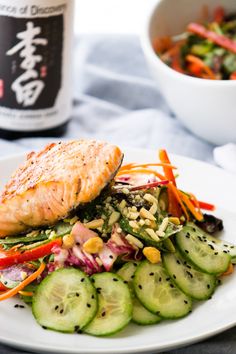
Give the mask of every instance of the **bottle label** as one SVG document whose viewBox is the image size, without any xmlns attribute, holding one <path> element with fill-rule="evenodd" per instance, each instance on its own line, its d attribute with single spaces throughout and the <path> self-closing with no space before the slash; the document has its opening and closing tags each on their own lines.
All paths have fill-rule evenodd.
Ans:
<svg viewBox="0 0 236 354">
<path fill-rule="evenodd" d="M 0 116 L 0 128 L 22 131 L 29 130 L 40 130 L 54 127 L 66 121 L 69 117 L 71 95 L 70 90 L 70 71 L 69 56 L 71 48 L 72 26 L 72 0 L 61 1 L 55 0 L 34 0 L 12 1 L 0 0 Z"/>
</svg>

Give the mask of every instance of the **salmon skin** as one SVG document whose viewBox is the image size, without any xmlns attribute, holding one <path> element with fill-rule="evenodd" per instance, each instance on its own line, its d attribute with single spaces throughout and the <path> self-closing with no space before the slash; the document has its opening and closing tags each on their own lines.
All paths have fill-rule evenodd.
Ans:
<svg viewBox="0 0 236 354">
<path fill-rule="evenodd" d="M 27 159 L 14 173 L 2 192 L 0 196 L 0 237 L 18 234 L 37 227 L 51 225 L 68 216 L 70 212 L 81 204 L 87 203 L 95 199 L 114 176 L 122 163 L 123 155 L 118 147 L 105 142 L 101 142 L 92 140 L 81 140 L 77 141 L 72 141 L 53 143 L 49 144 L 41 151 L 37 153 L 33 152 L 27 155 Z"/>
</svg>

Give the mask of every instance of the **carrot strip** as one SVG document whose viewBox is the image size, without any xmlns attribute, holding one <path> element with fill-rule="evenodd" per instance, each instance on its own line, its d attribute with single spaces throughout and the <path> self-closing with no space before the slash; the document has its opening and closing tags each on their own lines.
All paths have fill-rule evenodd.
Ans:
<svg viewBox="0 0 236 354">
<path fill-rule="evenodd" d="M 163 170 L 166 178 L 167 179 L 172 182 L 175 187 L 176 185 L 176 183 L 174 175 L 172 169 L 166 166 L 163 166 Z M 161 162 L 166 164 L 170 164 L 170 161 L 167 153 L 166 150 L 163 149 L 159 151 L 159 158 Z"/>
<path fill-rule="evenodd" d="M 167 163 L 152 163 L 136 164 L 132 163 L 132 164 L 123 165 L 119 170 L 119 172 L 124 170 L 137 168 L 148 167 L 161 167 L 165 166 L 170 168 L 173 169 L 177 169 L 177 167 Z"/>
<path fill-rule="evenodd" d="M 230 76 L 230 80 L 236 80 L 236 72 L 233 72 Z"/>
<path fill-rule="evenodd" d="M 182 211 L 177 199 L 176 198 L 174 193 L 172 189 L 167 187 L 168 199 L 168 211 L 172 216 L 180 218 L 182 215 Z"/>
<path fill-rule="evenodd" d="M 19 291 L 18 293 L 23 296 L 32 296 L 35 294 L 33 292 L 27 291 Z"/>
<path fill-rule="evenodd" d="M 232 274 L 234 272 L 234 268 L 232 263 L 231 262 L 227 270 L 225 270 L 227 271 L 223 273 L 222 276 L 226 276 Z"/>
<path fill-rule="evenodd" d="M 161 180 L 165 180 L 166 179 L 163 175 L 159 173 L 154 170 L 150 169 L 143 169 L 145 168 L 142 169 L 124 170 L 120 172 L 120 170 L 117 174 L 116 177 L 120 177 L 121 175 L 130 174 L 140 173 L 143 174 L 153 174 Z"/>
<path fill-rule="evenodd" d="M 14 296 L 20 291 L 22 290 L 28 285 L 36 279 L 44 270 L 46 266 L 46 264 L 45 263 L 41 263 L 39 268 L 32 274 L 23 281 L 18 285 L 16 287 L 5 292 L 0 295 L 0 301 L 2 301 Z"/>
<path fill-rule="evenodd" d="M 203 216 L 201 212 L 197 211 L 194 206 L 190 199 L 189 199 L 187 195 L 180 191 L 178 191 L 179 194 L 182 200 L 188 208 L 189 210 L 196 219 L 196 220 L 201 221 L 203 220 Z"/>
<path fill-rule="evenodd" d="M 222 47 L 236 54 L 236 41 L 234 41 L 223 35 L 220 35 L 212 31 L 207 30 L 205 27 L 199 24 L 195 23 L 190 23 L 187 28 L 188 31 L 200 36 L 201 37 L 209 40 L 221 47 Z"/>
<path fill-rule="evenodd" d="M 218 23 L 219 24 L 221 24 L 223 22 L 225 14 L 224 8 L 221 6 L 219 6 L 215 8 L 213 16 L 214 17 L 214 21 Z"/>
<path fill-rule="evenodd" d="M 211 68 L 206 65 L 201 59 L 193 55 L 190 54 L 186 56 L 186 60 L 192 64 L 194 64 L 198 66 L 201 71 L 205 71 L 205 72 L 209 77 L 209 79 L 215 79 L 215 77 L 214 73 L 211 69 Z"/>
<path fill-rule="evenodd" d="M 168 186 L 172 191 L 176 199 L 180 205 L 182 209 L 184 214 L 185 214 L 187 221 L 189 221 L 189 215 L 183 203 L 179 194 L 179 192 L 177 188 L 172 184 L 174 183 L 169 183 Z"/>
</svg>

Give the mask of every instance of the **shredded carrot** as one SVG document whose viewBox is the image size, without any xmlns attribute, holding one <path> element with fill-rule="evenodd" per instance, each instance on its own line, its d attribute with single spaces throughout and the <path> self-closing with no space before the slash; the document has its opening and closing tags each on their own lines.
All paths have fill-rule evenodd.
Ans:
<svg viewBox="0 0 236 354">
<path fill-rule="evenodd" d="M 182 215 L 183 214 L 180 206 L 177 199 L 176 198 L 174 193 L 172 189 L 167 187 L 168 199 L 168 211 L 172 216 L 180 218 Z"/>
<path fill-rule="evenodd" d="M 120 167 L 119 172 L 123 170 L 129 169 L 133 167 L 134 164 L 135 166 L 135 163 L 131 163 L 124 165 Z"/>
<path fill-rule="evenodd" d="M 227 270 L 225 270 L 227 271 L 223 273 L 222 276 L 226 276 L 232 274 L 234 272 L 234 268 L 232 263 L 231 262 Z"/>
<path fill-rule="evenodd" d="M 215 78 L 214 72 L 212 71 L 210 67 L 205 64 L 204 61 L 197 57 L 191 54 L 190 54 L 186 56 L 186 59 L 189 63 L 194 64 L 200 68 L 198 69 L 200 69 L 206 73 L 208 78 L 214 80 Z"/>
<path fill-rule="evenodd" d="M 203 216 L 202 213 L 196 210 L 193 204 L 189 198 L 186 194 L 180 191 L 178 191 L 178 192 L 180 196 L 180 197 L 185 204 L 188 208 L 189 210 L 196 219 L 196 220 L 201 221 L 203 220 Z"/>
<path fill-rule="evenodd" d="M 154 39 L 152 44 L 154 49 L 156 53 L 161 53 L 167 50 L 171 47 L 173 43 L 172 44 L 172 39 L 168 36 L 165 37 L 157 38 Z"/>
<path fill-rule="evenodd" d="M 30 297 L 34 295 L 34 293 L 29 291 L 19 291 L 18 293 L 23 296 L 29 296 Z"/>
<path fill-rule="evenodd" d="M 163 166 L 163 170 L 166 178 L 167 179 L 172 182 L 175 187 L 176 185 L 176 183 L 174 175 L 172 169 L 166 166 Z M 159 151 L 159 157 L 161 162 L 165 164 L 170 164 L 170 161 L 167 153 L 166 150 L 163 149 Z"/>
<path fill-rule="evenodd" d="M 133 174 L 137 173 L 144 174 L 153 174 L 161 180 L 165 180 L 166 178 L 161 174 L 154 170 L 150 169 L 141 168 L 139 169 L 127 170 L 119 171 L 116 176 L 116 177 L 120 177 L 122 175 Z"/>
<path fill-rule="evenodd" d="M 132 164 L 132 165 L 131 167 L 128 165 L 131 165 L 131 164 L 127 165 L 122 166 L 122 168 L 124 167 L 126 169 L 130 169 L 142 167 L 168 167 L 172 169 L 177 169 L 177 167 L 172 165 L 168 163 L 146 163 L 142 164 Z"/>
<path fill-rule="evenodd" d="M 20 291 L 22 290 L 28 285 L 36 279 L 44 270 L 46 266 L 46 264 L 45 263 L 41 263 L 39 268 L 32 274 L 24 280 L 18 285 L 15 288 L 8 290 L 0 295 L 0 301 L 2 301 L 14 296 Z"/>
<path fill-rule="evenodd" d="M 176 199 L 180 205 L 182 209 L 184 214 L 185 214 L 187 221 L 189 221 L 189 215 L 185 207 L 179 194 L 179 192 L 177 188 L 172 184 L 174 183 L 169 183 L 168 185 L 168 189 L 169 187 L 173 192 L 174 195 Z"/>
<path fill-rule="evenodd" d="M 236 72 L 233 72 L 230 76 L 230 80 L 236 80 Z"/>
<path fill-rule="evenodd" d="M 224 8 L 221 6 L 219 6 L 215 8 L 213 18 L 214 16 L 214 21 L 218 23 L 219 24 L 221 24 L 224 19 L 225 13 Z"/>
</svg>

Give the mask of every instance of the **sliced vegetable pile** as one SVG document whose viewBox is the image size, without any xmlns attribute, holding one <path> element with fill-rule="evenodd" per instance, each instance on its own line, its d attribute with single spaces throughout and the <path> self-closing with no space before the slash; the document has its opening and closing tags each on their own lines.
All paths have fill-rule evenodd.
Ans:
<svg viewBox="0 0 236 354">
<path fill-rule="evenodd" d="M 236 14 L 225 14 L 224 7 L 217 7 L 214 12 L 212 19 L 208 18 L 204 18 L 203 23 L 190 23 L 183 34 L 173 37 L 156 38 L 153 44 L 154 49 L 159 57 L 168 65 L 175 70 L 181 73 L 200 78 L 215 80 L 236 80 Z"/>
<path fill-rule="evenodd" d="M 227 242 L 217 239 L 213 234 L 223 229 L 223 222 L 210 214 L 203 214 L 202 209 L 213 211 L 215 206 L 198 200 L 192 193 L 183 191 L 177 187 L 176 167 L 172 165 L 165 150 L 160 150 L 159 155 L 159 162 L 142 164 L 129 163 L 121 167 L 113 182 L 102 193 L 97 199 L 77 210 L 74 216 L 46 229 L 34 230 L 24 235 L 0 239 L 0 301 L 17 295 L 31 307 L 35 319 L 43 328 L 72 333 L 85 333 L 97 336 L 111 335 L 121 330 L 131 321 L 141 325 L 156 324 L 166 319 L 177 319 L 191 313 L 193 302 L 210 299 L 217 287 L 221 276 L 233 273 L 233 265 L 236 261 L 236 247 Z"/>
</svg>

